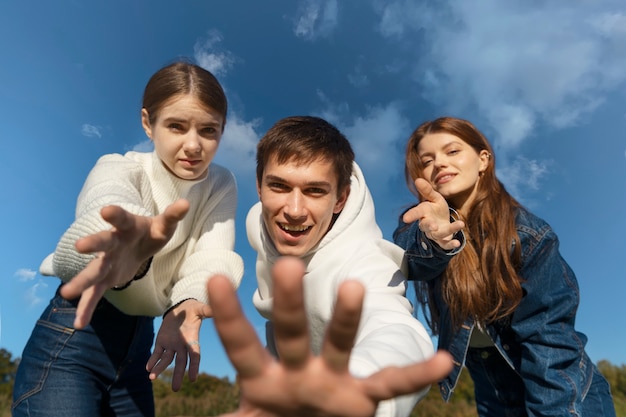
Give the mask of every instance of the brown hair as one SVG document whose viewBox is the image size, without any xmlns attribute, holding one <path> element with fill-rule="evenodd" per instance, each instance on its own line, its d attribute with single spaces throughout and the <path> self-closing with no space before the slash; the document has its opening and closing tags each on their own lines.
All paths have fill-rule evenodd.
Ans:
<svg viewBox="0 0 626 417">
<path fill-rule="evenodd" d="M 273 125 L 261 139 L 257 145 L 257 167 L 256 172 L 258 184 L 261 183 L 266 164 L 273 158 L 280 164 L 294 160 L 299 163 L 304 164 L 319 160 L 329 161 L 334 167 L 338 181 L 338 195 L 350 184 L 350 180 L 354 158 L 354 153 L 348 140 L 338 129 L 323 119 L 311 116 L 292 116 L 280 120 Z"/>
<path fill-rule="evenodd" d="M 159 111 L 168 101 L 172 97 L 179 95 L 192 94 L 207 107 L 221 114 L 223 118 L 222 129 L 225 125 L 227 113 L 227 100 L 224 92 L 219 82 L 213 74 L 201 67 L 187 62 L 179 61 L 162 68 L 152 75 L 146 86 L 144 91 L 142 107 L 148 112 L 150 124 L 156 121 Z"/>
<path fill-rule="evenodd" d="M 451 259 L 439 283 L 415 282 L 416 295 L 423 307 L 434 334 L 439 334 L 439 318 L 440 314 L 434 302 L 435 286 L 449 309 L 453 324 L 459 327 L 468 316 L 485 324 L 508 318 L 522 300 L 521 280 L 517 273 L 520 257 L 520 242 L 516 231 L 515 218 L 516 210 L 520 205 L 506 190 L 495 174 L 495 158 L 492 148 L 485 136 L 469 121 L 450 117 L 443 117 L 421 124 L 412 134 L 407 145 L 405 172 L 407 183 L 412 192 L 417 195 L 413 180 L 419 177 L 424 178 L 421 160 L 418 154 L 418 144 L 423 137 L 431 133 L 447 133 L 455 136 L 467 143 L 478 153 L 485 149 L 490 155 L 488 166 L 480 178 L 476 196 L 466 213 L 460 213 L 465 222 L 466 247 Z"/>
</svg>

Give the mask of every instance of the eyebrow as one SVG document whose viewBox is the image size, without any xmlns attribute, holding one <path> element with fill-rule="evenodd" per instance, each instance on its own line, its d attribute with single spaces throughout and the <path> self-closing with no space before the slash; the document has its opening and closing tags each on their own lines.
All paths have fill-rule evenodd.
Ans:
<svg viewBox="0 0 626 417">
<path fill-rule="evenodd" d="M 443 145 L 441 148 L 445 150 L 446 149 L 453 145 L 460 144 L 460 141 L 458 140 L 451 140 Z M 434 154 L 434 152 L 426 152 L 422 153 L 418 153 L 419 158 L 420 157 L 425 156 L 429 156 Z"/>
<path fill-rule="evenodd" d="M 310 186 L 321 187 L 325 187 L 332 188 L 332 186 L 329 182 L 325 181 L 310 181 L 305 183 L 305 185 Z M 289 183 L 290 182 L 281 177 L 274 175 L 269 174 L 265 176 L 265 180 L 268 181 L 272 181 L 285 183 Z"/>
<path fill-rule="evenodd" d="M 186 119 L 173 116 L 172 116 L 167 118 L 163 119 L 164 122 L 171 122 L 186 123 L 189 121 Z M 217 121 L 209 121 L 207 122 L 203 122 L 199 123 L 201 127 L 202 126 L 207 126 L 216 127 L 214 126 L 220 127 L 221 123 Z"/>
</svg>

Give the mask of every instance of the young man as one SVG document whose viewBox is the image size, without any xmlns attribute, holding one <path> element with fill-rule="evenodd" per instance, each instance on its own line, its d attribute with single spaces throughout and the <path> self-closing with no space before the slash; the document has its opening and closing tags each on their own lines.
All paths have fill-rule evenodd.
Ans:
<svg viewBox="0 0 626 417">
<path fill-rule="evenodd" d="M 364 378 L 386 367 L 401 366 L 423 361 L 433 355 L 433 347 L 426 329 L 411 315 L 412 307 L 405 297 L 406 281 L 400 269 L 403 253 L 400 248 L 385 240 L 375 220 L 374 204 L 360 169 L 354 161 L 354 154 L 348 141 L 337 129 L 324 120 L 314 117 L 289 117 L 278 122 L 266 133 L 257 146 L 257 185 L 260 201 L 249 212 L 246 222 L 249 243 L 258 253 L 256 267 L 258 288 L 253 297 L 254 306 L 267 319 L 266 334 L 268 350 L 284 361 L 285 357 L 277 347 L 272 316 L 273 297 L 272 268 L 279 258 L 285 256 L 298 257 L 304 264 L 304 302 L 312 352 L 317 355 L 321 353 L 326 329 L 331 320 L 340 285 L 347 280 L 357 280 L 364 286 L 365 292 L 360 323 L 349 361 L 349 372 L 356 377 Z M 423 391 L 380 402 L 376 416 L 408 416 L 417 401 L 426 393 Z"/>
</svg>

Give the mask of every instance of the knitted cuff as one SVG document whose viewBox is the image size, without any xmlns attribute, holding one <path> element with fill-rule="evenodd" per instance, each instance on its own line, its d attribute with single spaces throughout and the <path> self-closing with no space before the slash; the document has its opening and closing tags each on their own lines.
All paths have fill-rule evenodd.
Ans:
<svg viewBox="0 0 626 417">
<path fill-rule="evenodd" d="M 132 279 L 122 286 L 115 286 L 111 288 L 111 289 L 115 291 L 119 291 L 123 290 L 127 288 L 131 285 L 133 281 L 138 280 L 144 277 L 148 272 L 150 268 L 153 258 L 154 257 L 150 257 L 149 259 L 144 262 L 141 266 L 139 270 Z"/>
</svg>

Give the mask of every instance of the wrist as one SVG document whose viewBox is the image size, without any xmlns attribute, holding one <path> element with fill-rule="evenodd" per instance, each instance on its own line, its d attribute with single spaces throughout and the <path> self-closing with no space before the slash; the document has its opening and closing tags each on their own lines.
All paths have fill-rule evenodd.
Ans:
<svg viewBox="0 0 626 417">
<path fill-rule="evenodd" d="M 170 307 L 164 312 L 163 317 L 164 319 L 166 316 L 166 315 L 179 306 L 185 302 L 189 300 L 196 300 L 193 298 L 187 298 L 178 302 Z"/>
<path fill-rule="evenodd" d="M 129 287 L 132 283 L 132 282 L 140 279 L 146 276 L 150 268 L 152 261 L 153 257 L 150 257 L 141 265 L 137 272 L 132 279 L 122 286 L 115 286 L 110 289 L 116 291 L 120 291 L 125 289 Z"/>
</svg>

